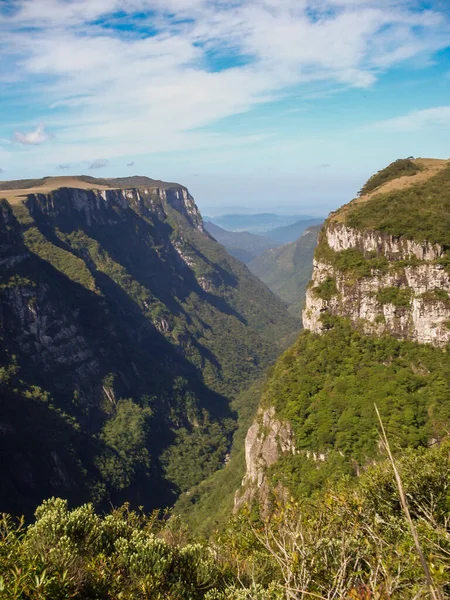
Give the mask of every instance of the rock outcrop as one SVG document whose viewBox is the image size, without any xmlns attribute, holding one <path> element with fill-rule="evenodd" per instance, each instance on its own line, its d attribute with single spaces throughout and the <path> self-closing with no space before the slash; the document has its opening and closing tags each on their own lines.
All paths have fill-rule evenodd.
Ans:
<svg viewBox="0 0 450 600">
<path fill-rule="evenodd" d="M 294 454 L 296 452 L 293 432 L 291 426 L 288 422 L 282 422 L 275 417 L 275 408 L 271 407 L 260 411 L 255 421 L 248 431 L 245 442 L 245 457 L 247 469 L 242 482 L 242 489 L 237 492 L 235 498 L 235 510 L 239 510 L 242 505 L 257 499 L 263 512 L 268 510 L 270 488 L 267 475 L 268 468 L 277 462 L 282 454 L 290 453 Z"/>
<path fill-rule="evenodd" d="M 141 187 L 143 188 L 97 190 L 93 189 L 60 188 L 49 194 L 43 194 L 35 193 L 28 196 L 25 203 L 33 218 L 41 214 L 51 218 L 60 218 L 68 217 L 73 218 L 75 214 L 89 226 L 93 224 L 112 225 L 123 219 L 127 219 L 127 212 L 130 210 L 152 219 L 163 219 L 167 217 L 165 206 L 169 205 L 190 223 L 188 224 L 203 232 L 203 220 L 194 200 L 185 187 L 177 187 L 165 189 Z"/>
<path fill-rule="evenodd" d="M 315 333 L 323 332 L 324 326 L 323 315 L 345 316 L 366 332 L 378 335 L 389 334 L 397 338 L 443 346 L 450 342 L 450 274 L 439 261 L 445 253 L 441 245 L 399 238 L 373 231 L 356 231 L 345 225 L 331 223 L 326 224 L 319 244 L 327 246 L 327 253 L 318 253 L 319 257 L 315 259 L 311 285 L 307 291 L 303 319 L 304 327 Z M 338 267 L 335 263 L 340 254 L 350 250 L 359 251 L 362 257 L 368 260 L 368 272 L 361 275 Z M 333 282 L 334 293 L 321 298 L 321 286 L 326 282 Z M 384 261 L 381 266 L 376 264 L 371 269 L 370 262 L 378 258 Z M 326 261 L 331 252 L 331 259 Z"/>
</svg>

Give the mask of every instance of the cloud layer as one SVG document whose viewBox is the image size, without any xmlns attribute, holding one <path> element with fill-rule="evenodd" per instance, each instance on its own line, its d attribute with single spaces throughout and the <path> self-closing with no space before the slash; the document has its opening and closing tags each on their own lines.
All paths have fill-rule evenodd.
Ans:
<svg viewBox="0 0 450 600">
<path fill-rule="evenodd" d="M 393 132 L 409 132 L 418 131 L 425 128 L 435 128 L 450 127 L 450 106 L 440 106 L 427 109 L 412 111 L 406 115 L 399 116 L 374 123 L 366 128 Z"/>
<path fill-rule="evenodd" d="M 38 119 L 55 135 L 54 145 L 55 164 L 84 160 L 98 163 L 97 157 L 133 156 L 194 148 L 220 148 L 253 144 L 269 134 L 227 133 L 212 127 L 222 120 L 280 100 L 295 92 L 300 97 L 325 87 L 328 93 L 347 88 L 365 88 L 372 85 L 385 71 L 413 59 L 425 63 L 438 51 L 449 44 L 450 28 L 448 17 L 437 10 L 419 10 L 420 3 L 413 0 L 129 0 L 19 0 L 12 2 L 5 1 L 7 10 L 0 14 L 0 50 L 6 67 L 0 76 L 11 91 L 23 92 L 24 85 L 32 89 Z M 51 139 L 42 124 L 26 134 L 16 130 L 13 139 L 23 145 L 39 145 Z M 26 122 L 21 129 L 33 127 Z"/>
</svg>

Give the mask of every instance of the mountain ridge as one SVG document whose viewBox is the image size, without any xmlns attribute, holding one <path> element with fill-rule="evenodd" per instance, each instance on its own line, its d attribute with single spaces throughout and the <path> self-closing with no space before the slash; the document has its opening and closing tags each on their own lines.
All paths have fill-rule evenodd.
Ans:
<svg viewBox="0 0 450 600">
<path fill-rule="evenodd" d="M 1 430 L 9 432 L 2 442 L 7 471 L 3 473 L 7 489 L 0 499 L 5 510 L 30 512 L 44 496 L 60 494 L 73 500 L 92 499 L 98 504 L 128 500 L 149 507 L 172 503 L 177 494 L 220 467 L 227 453 L 236 417 L 230 405 L 233 396 L 268 365 L 288 337 L 293 323 L 282 303 L 239 262 L 232 258 L 204 231 L 202 218 L 186 187 L 101 188 L 97 180 L 86 188 L 57 187 L 49 192 L 38 187 L 12 204 L 1 200 L 1 228 L 0 333 L 3 348 L 0 382 L 6 402 L 0 415 Z M 25 408 L 29 403 L 39 408 L 39 427 L 30 434 L 28 425 L 13 408 L 14 403 Z M 40 439 L 47 427 L 55 431 L 55 418 L 61 419 L 61 431 L 69 427 L 65 445 L 58 436 L 52 449 Z M 198 459 L 200 448 L 209 449 Z"/>
<path fill-rule="evenodd" d="M 222 228 L 210 221 L 205 221 L 204 225 L 206 230 L 234 256 L 246 263 L 258 256 L 267 249 L 277 247 L 278 244 L 265 236 L 244 231 L 234 232 L 230 232 Z"/>
<path fill-rule="evenodd" d="M 317 225 L 307 228 L 299 238 L 295 241 L 275 249 L 269 249 L 251 261 L 248 265 L 249 269 L 260 279 L 277 295 L 288 304 L 291 314 L 298 315 L 302 312 L 305 300 L 306 289 L 312 274 L 314 249 L 317 243 L 317 239 L 321 226 Z"/>
<path fill-rule="evenodd" d="M 61 176 L 47 176 L 35 179 L 11 180 L 0 180 L 0 192 L 4 191 L 21 190 L 28 191 L 43 187 L 48 188 L 50 192 L 63 187 L 76 187 L 79 189 L 101 189 L 102 187 L 111 188 L 132 188 L 145 186 L 153 188 L 156 187 L 185 187 L 180 184 L 176 183 L 153 179 L 146 176 L 137 175 L 113 178 L 98 178 L 87 175 L 63 175 Z"/>
<path fill-rule="evenodd" d="M 289 225 L 272 229 L 268 231 L 266 235 L 271 239 L 279 243 L 284 244 L 293 243 L 301 237 L 305 231 L 309 230 L 312 227 L 320 225 L 323 223 L 324 219 L 319 217 L 320 218 L 315 218 L 301 219 Z"/>
</svg>

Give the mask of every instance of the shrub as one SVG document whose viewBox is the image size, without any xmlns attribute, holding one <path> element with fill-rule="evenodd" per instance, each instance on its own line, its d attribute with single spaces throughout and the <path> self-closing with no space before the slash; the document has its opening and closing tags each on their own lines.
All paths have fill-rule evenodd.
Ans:
<svg viewBox="0 0 450 600">
<path fill-rule="evenodd" d="M 422 168 L 417 164 L 411 161 L 408 157 L 407 159 L 399 159 L 390 164 L 389 166 L 379 171 L 369 178 L 369 179 L 361 189 L 358 194 L 359 196 L 369 193 L 385 183 L 403 176 L 412 176 L 419 172 Z"/>
<path fill-rule="evenodd" d="M 381 304 L 392 304 L 397 307 L 405 307 L 410 306 L 411 302 L 412 292 L 410 288 L 388 287 L 380 289 L 377 293 L 376 296 L 377 301 Z"/>
</svg>

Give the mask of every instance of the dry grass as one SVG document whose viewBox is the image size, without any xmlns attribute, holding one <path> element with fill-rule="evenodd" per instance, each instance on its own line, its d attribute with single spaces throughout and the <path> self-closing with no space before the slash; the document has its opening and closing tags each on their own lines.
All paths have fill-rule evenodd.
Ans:
<svg viewBox="0 0 450 600">
<path fill-rule="evenodd" d="M 62 176 L 58 177 L 50 178 L 42 185 L 23 189 L 5 190 L 1 191 L 1 181 L 0 184 L 0 198 L 5 199 L 11 204 L 16 204 L 24 200 L 29 194 L 46 194 L 60 188 L 67 188 L 84 189 L 88 190 L 92 189 L 99 190 L 113 189 L 111 186 L 95 184 L 86 182 L 74 176 Z"/>
<path fill-rule="evenodd" d="M 381 193 L 386 193 L 397 190 L 403 190 L 424 182 L 438 173 L 450 163 L 450 159 L 417 158 L 412 161 L 416 164 L 421 166 L 423 170 L 412 176 L 403 176 L 391 181 L 389 181 L 369 193 L 356 198 L 346 205 L 345 205 L 330 217 L 334 222 L 344 222 L 347 214 L 348 210 L 358 204 L 364 203 L 368 201 L 374 196 Z"/>
</svg>

